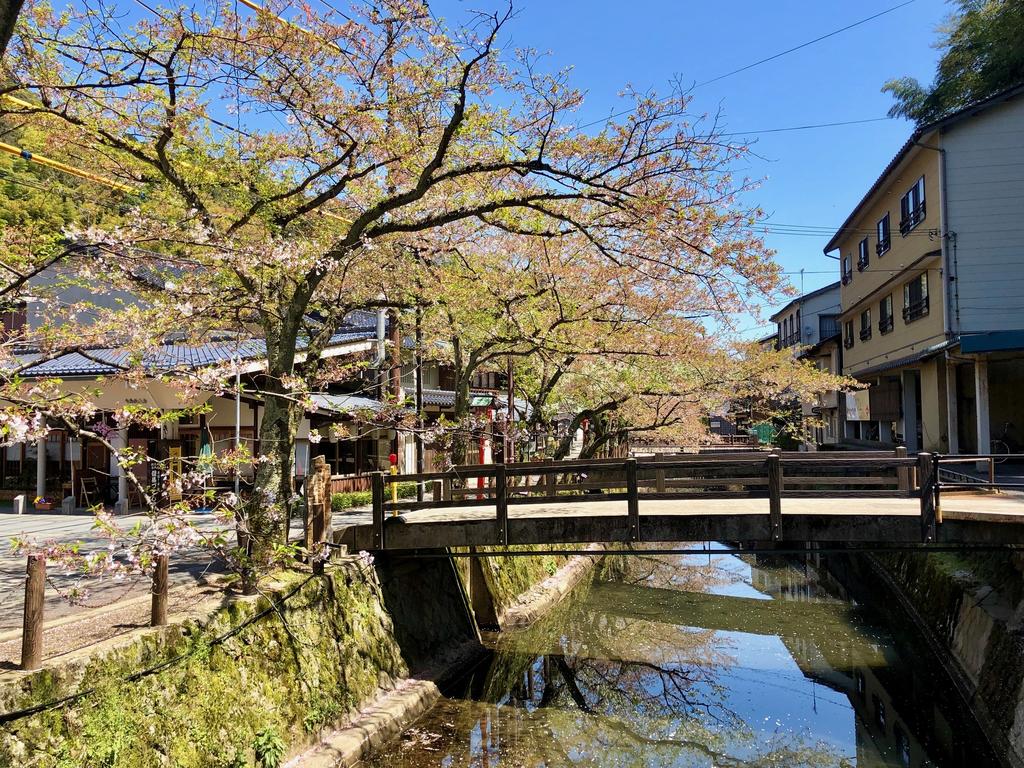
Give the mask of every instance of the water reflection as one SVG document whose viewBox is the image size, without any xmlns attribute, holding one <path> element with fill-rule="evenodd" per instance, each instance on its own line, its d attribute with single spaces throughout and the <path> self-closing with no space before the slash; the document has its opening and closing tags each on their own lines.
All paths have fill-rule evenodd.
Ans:
<svg viewBox="0 0 1024 768">
<path fill-rule="evenodd" d="M 371 766 L 756 766 L 766 768 L 777 766 L 929 766 L 992 765 L 983 743 L 971 734 L 956 697 L 905 638 L 883 628 L 873 613 L 853 600 L 820 564 L 717 556 L 607 557 L 592 585 L 527 632 L 488 638 L 495 654 L 397 742 L 370 762 Z"/>
</svg>

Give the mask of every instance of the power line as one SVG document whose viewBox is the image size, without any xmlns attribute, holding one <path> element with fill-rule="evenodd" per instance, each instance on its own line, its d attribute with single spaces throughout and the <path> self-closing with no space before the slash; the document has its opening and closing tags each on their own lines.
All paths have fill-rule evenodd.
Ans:
<svg viewBox="0 0 1024 768">
<path fill-rule="evenodd" d="M 734 131 L 715 134 L 717 136 L 730 136 L 774 133 L 806 130 L 833 127 L 888 121 L 894 119 L 887 116 L 883 117 L 823 123 L 764 129 L 745 131 Z"/>
<path fill-rule="evenodd" d="M 881 17 L 913 3 L 916 0 L 907 0 L 902 3 L 820 36 L 765 58 L 700 83 L 694 87 L 698 88 L 716 82 L 731 76 L 748 70 L 765 63 L 772 61 L 799 50 Z"/>
<path fill-rule="evenodd" d="M 908 0 L 902 3 L 815 38 L 788 49 L 734 70 L 694 85 L 694 89 L 713 83 L 748 70 L 824 40 L 893 12 L 916 1 L 914 0 Z M 577 130 L 604 123 L 611 119 L 633 113 L 639 108 L 634 107 L 618 112 L 614 112 L 604 119 L 594 121 L 577 126 Z"/>
</svg>

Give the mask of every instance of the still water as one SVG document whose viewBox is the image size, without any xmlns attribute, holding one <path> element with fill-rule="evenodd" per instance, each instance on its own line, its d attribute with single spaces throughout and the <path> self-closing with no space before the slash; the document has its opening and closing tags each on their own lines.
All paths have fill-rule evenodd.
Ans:
<svg viewBox="0 0 1024 768">
<path fill-rule="evenodd" d="M 872 609 L 851 599 L 824 563 L 718 555 L 609 558 L 598 568 L 593 582 L 528 631 L 486 638 L 494 653 L 401 737 L 367 764 L 374 767 L 456 768 L 464 766 L 747 766 L 754 767 L 885 766 L 984 767 L 998 765 L 972 727 L 962 704 L 915 638 L 887 626 Z"/>
</svg>

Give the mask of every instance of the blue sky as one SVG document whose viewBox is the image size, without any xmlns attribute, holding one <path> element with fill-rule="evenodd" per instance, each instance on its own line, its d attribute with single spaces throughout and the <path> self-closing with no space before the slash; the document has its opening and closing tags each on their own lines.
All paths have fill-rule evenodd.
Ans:
<svg viewBox="0 0 1024 768">
<path fill-rule="evenodd" d="M 582 117 L 602 118 L 618 102 L 617 93 L 625 83 L 664 90 L 671 77 L 679 76 L 686 82 L 703 82 L 900 4 L 901 0 L 869 0 L 865 2 L 809 2 L 805 0 L 721 0 L 715 3 L 680 0 L 517 0 L 518 16 L 511 26 L 508 43 L 550 52 L 550 67 L 574 66 L 574 83 L 589 93 Z M 713 112 L 721 108 L 730 132 L 885 117 L 892 100 L 879 89 L 888 78 L 909 75 L 930 82 L 939 52 L 932 47 L 938 27 L 953 9 L 945 0 L 915 0 L 907 6 L 811 46 L 694 91 L 694 111 Z M 757 135 L 745 173 L 764 182 L 749 200 L 765 209 L 773 222 L 837 228 L 913 129 L 905 120 L 889 120 L 859 125 Z M 837 263 L 821 254 L 830 232 L 819 235 L 768 235 L 767 240 L 798 290 L 802 285 L 808 292 L 838 278 Z M 494 5 L 484 0 L 431 0 L 433 10 L 453 23 L 469 10 Z M 750 337 L 758 334 L 753 320 L 744 327 Z"/>
</svg>

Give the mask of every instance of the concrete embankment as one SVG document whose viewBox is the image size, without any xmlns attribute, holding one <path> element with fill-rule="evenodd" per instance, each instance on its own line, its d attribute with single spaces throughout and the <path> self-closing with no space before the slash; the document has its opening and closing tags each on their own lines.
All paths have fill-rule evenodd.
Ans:
<svg viewBox="0 0 1024 768">
<path fill-rule="evenodd" d="M 139 630 L 47 661 L 43 669 L 33 672 L 8 671 L 0 674 L 0 767 L 62 768 L 100 766 L 119 768 L 306 765 L 310 766 L 347 765 L 396 734 L 433 704 L 447 676 L 462 670 L 483 652 L 470 603 L 470 584 L 452 558 L 399 559 L 347 557 L 337 560 L 323 577 L 289 572 L 255 598 L 237 597 L 197 606 L 187 615 L 173 616 L 170 627 Z M 543 602 L 554 603 L 581 577 L 590 558 L 580 559 L 561 577 L 536 592 L 534 604 L 518 605 L 519 596 L 566 563 L 509 557 L 499 568 L 484 560 L 481 568 L 493 574 L 491 595 L 497 611 L 521 622 Z"/>
<path fill-rule="evenodd" d="M 928 639 L 936 658 L 965 697 L 977 722 L 1008 766 L 1024 767 L 1024 560 L 1018 555 L 1005 552 L 985 553 L 901 553 L 849 559 L 862 579 L 876 592 L 889 593 L 894 599 L 886 603 L 888 610 L 909 618 Z"/>
</svg>

